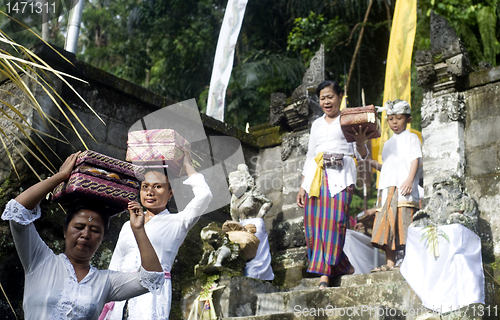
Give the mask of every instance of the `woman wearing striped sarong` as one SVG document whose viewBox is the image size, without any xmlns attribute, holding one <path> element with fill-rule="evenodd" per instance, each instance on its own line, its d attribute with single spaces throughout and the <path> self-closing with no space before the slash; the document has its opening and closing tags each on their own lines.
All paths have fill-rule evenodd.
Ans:
<svg viewBox="0 0 500 320">
<path fill-rule="evenodd" d="M 297 195 L 297 204 L 305 209 L 305 216 L 304 221 L 309 263 L 308 272 L 320 274 L 320 290 L 329 286 L 329 277 L 334 276 L 353 273 L 354 269 L 343 251 L 348 218 L 348 209 L 351 201 L 356 180 L 356 167 L 353 156 L 361 159 L 368 157 L 368 151 L 364 143 L 368 138 L 365 131 L 353 132 L 356 143 L 348 143 L 341 129 L 339 119 L 341 102 L 343 93 L 339 85 L 333 81 L 323 81 L 316 90 L 324 115 L 313 122 L 310 133 L 307 156 L 303 171 L 303 177 L 300 189 Z"/>
</svg>

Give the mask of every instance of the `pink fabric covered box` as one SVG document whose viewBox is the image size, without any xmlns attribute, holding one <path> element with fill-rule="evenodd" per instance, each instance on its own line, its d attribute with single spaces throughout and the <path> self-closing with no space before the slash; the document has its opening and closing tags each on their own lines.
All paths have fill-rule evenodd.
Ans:
<svg viewBox="0 0 500 320">
<path fill-rule="evenodd" d="M 165 166 L 178 177 L 182 174 L 184 154 L 185 151 L 190 152 L 190 143 L 181 136 L 175 131 L 171 129 L 156 129 L 152 130 L 133 131 L 128 133 L 128 147 L 126 156 L 126 160 L 139 165 L 155 167 L 156 166 Z"/>
<path fill-rule="evenodd" d="M 129 201 L 138 201 L 138 196 L 140 188 L 140 180 L 144 180 L 144 169 L 140 167 L 90 150 L 86 150 L 80 154 L 76 161 L 75 166 L 68 180 L 56 186 L 53 192 L 52 201 L 67 204 L 77 200 L 97 200 L 110 207 L 112 214 L 125 210 Z"/>
</svg>

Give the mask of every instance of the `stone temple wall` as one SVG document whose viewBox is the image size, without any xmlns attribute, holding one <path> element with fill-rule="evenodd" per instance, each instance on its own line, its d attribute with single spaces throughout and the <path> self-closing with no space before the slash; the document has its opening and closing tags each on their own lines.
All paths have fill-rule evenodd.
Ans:
<svg viewBox="0 0 500 320">
<path fill-rule="evenodd" d="M 309 136 L 309 130 L 281 134 L 281 144 L 261 149 L 256 160 L 255 172 L 257 189 L 273 202 L 273 206 L 264 219 L 270 240 L 272 255 L 272 267 L 279 284 L 290 286 L 299 282 L 307 265 L 307 258 L 303 219 L 305 211 L 296 204 L 296 196 L 300 186 Z M 258 135 L 258 132 L 253 132 Z"/>
<path fill-rule="evenodd" d="M 496 257 L 500 257 L 500 126 L 500 67 L 480 71 L 469 75 L 469 81 L 470 87 L 465 91 L 466 113 L 464 139 L 466 167 L 465 172 L 465 186 L 470 196 L 476 200 L 481 214 L 483 240 L 483 246 L 487 246 L 491 255 L 491 249 Z M 489 260 L 494 259 L 490 255 Z"/>
<path fill-rule="evenodd" d="M 416 52 L 416 62 L 418 73 L 418 84 L 425 90 L 421 109 L 422 121 L 424 184 L 426 199 L 432 194 L 434 177 L 440 172 L 447 170 L 457 173 L 461 179 L 466 193 L 477 202 L 480 213 L 479 225 L 483 248 L 483 260 L 490 263 L 500 256 L 500 215 L 498 211 L 500 203 L 500 118 L 500 67 L 493 68 L 486 62 L 474 67 L 470 65 L 467 51 L 460 40 L 442 17 L 432 14 L 431 19 L 431 50 Z"/>
</svg>

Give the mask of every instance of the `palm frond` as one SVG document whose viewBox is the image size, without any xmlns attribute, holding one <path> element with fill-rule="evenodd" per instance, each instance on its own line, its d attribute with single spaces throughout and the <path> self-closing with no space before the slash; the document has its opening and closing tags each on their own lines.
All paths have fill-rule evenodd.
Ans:
<svg viewBox="0 0 500 320">
<path fill-rule="evenodd" d="M 14 41 L 4 32 L 0 29 L 0 42 L 11 47 L 14 54 L 0 49 L 0 75 L 12 83 L 16 89 L 11 92 L 2 89 L 0 92 L 5 96 L 10 98 L 0 100 L 2 107 L 0 117 L 2 121 L 0 128 L 0 141 L 2 146 L 6 151 L 7 157 L 18 176 L 20 176 L 15 166 L 14 152 L 19 156 L 40 180 L 40 177 L 26 157 L 28 154 L 50 172 L 56 171 L 56 166 L 51 163 L 48 156 L 44 153 L 42 145 L 60 160 L 60 158 L 45 140 L 49 139 L 62 143 L 70 144 L 69 140 L 61 131 L 59 127 L 64 126 L 74 132 L 83 146 L 87 148 L 85 140 L 74 124 L 79 124 L 90 138 L 96 141 L 89 129 L 85 126 L 71 106 L 63 99 L 59 93 L 49 82 L 51 78 L 58 80 L 73 92 L 88 109 L 104 124 L 103 120 L 68 81 L 73 80 L 88 83 L 73 75 L 54 69 L 45 61 L 36 54 L 22 45 Z M 49 98 L 62 116 L 65 122 L 64 124 L 45 113 L 44 109 L 39 102 L 39 93 Z M 34 128 L 20 110 L 19 105 L 27 106 L 36 113 L 47 128 L 47 132 Z M 46 42 L 34 31 L 1 10 L 0 13 L 22 26 L 46 45 L 65 61 L 73 65 L 68 59 Z M 49 133 L 52 128 L 61 136 L 59 138 Z M 16 103 L 10 101 L 11 97 Z"/>
<path fill-rule="evenodd" d="M 9 300 L 5 291 L 3 287 L 0 282 L 0 288 L 5 297 L 6 298 L 9 305 L 16 319 L 16 320 L 18 319 L 16 314 L 11 304 L 10 300 Z"/>
</svg>

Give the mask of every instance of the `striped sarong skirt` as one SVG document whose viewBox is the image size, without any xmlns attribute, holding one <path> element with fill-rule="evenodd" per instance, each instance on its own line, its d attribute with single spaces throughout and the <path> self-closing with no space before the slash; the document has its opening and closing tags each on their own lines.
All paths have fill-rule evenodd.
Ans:
<svg viewBox="0 0 500 320">
<path fill-rule="evenodd" d="M 329 191 L 326 172 L 324 171 L 319 197 L 310 197 L 306 194 L 305 205 L 305 216 L 304 220 L 309 264 L 307 272 L 329 276 L 333 276 L 345 274 L 351 266 L 349 261 L 343 250 L 348 222 L 348 212 L 354 189 L 352 185 L 348 187 L 332 197 Z"/>
<path fill-rule="evenodd" d="M 384 250 L 386 246 L 393 250 L 400 250 L 405 247 L 408 227 L 412 222 L 413 215 L 417 209 L 411 206 L 401 206 L 398 200 L 398 188 L 391 186 L 387 195 L 387 199 L 382 199 L 384 202 L 381 211 L 377 212 L 373 228 L 371 242 L 373 246 Z"/>
</svg>

